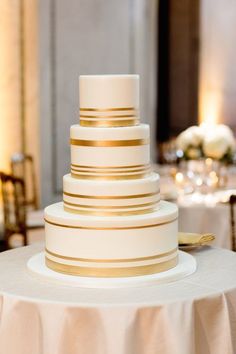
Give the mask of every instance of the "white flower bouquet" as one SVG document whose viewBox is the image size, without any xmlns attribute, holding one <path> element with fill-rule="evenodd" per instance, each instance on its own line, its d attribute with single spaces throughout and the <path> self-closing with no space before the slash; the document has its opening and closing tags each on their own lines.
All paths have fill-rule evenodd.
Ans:
<svg viewBox="0 0 236 354">
<path fill-rule="evenodd" d="M 222 124 L 216 125 L 211 125 L 203 124 L 199 126 L 192 126 L 187 129 L 180 134 L 177 138 L 177 148 L 183 152 L 183 158 L 188 159 L 211 158 L 217 160 L 228 162 L 232 161 L 234 150 L 235 152 L 235 140 L 234 135 L 231 129 L 227 126 Z"/>
</svg>

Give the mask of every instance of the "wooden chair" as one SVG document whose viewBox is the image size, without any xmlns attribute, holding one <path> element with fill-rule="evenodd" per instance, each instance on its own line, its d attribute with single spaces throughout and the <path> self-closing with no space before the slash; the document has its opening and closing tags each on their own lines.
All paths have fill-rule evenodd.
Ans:
<svg viewBox="0 0 236 354">
<path fill-rule="evenodd" d="M 32 156 L 21 153 L 16 153 L 12 155 L 11 160 L 11 167 L 12 175 L 19 178 L 23 179 L 25 182 L 25 189 L 26 207 L 31 209 L 36 210 L 39 208 L 38 197 L 37 193 L 36 178 L 34 165 L 34 161 Z"/>
<path fill-rule="evenodd" d="M 10 175 L 4 173 L 0 173 L 1 184 L 2 192 L 4 220 L 4 236 L 2 244 L 0 248 L 4 250 L 12 248 L 12 244 L 11 239 L 13 239 L 13 235 L 21 234 L 21 242 L 20 244 L 24 246 L 28 244 L 28 231 L 39 230 L 39 229 L 43 230 L 43 223 L 28 223 L 27 212 L 27 205 L 25 195 L 25 184 L 23 179 Z"/>
<path fill-rule="evenodd" d="M 231 248 L 235 253 L 236 251 L 236 235 L 235 218 L 235 211 L 236 199 L 236 195 L 231 195 L 229 199 L 230 211 L 230 216 L 231 234 Z"/>
<path fill-rule="evenodd" d="M 23 239 L 23 245 L 27 245 L 26 215 L 25 206 L 25 187 L 24 182 L 22 179 L 9 175 L 2 173 L 0 173 L 1 184 L 2 192 L 3 205 L 4 221 L 4 235 L 2 251 L 3 250 L 11 248 L 10 245 L 10 239 L 12 235 L 17 234 L 21 234 Z"/>
</svg>

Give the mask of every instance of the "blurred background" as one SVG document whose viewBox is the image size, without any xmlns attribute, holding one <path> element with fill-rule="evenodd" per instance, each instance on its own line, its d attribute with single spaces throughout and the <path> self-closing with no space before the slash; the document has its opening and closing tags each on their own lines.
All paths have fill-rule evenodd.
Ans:
<svg viewBox="0 0 236 354">
<path fill-rule="evenodd" d="M 68 138 L 70 125 L 78 121 L 78 78 L 80 74 L 119 73 L 138 73 L 141 77 L 141 114 L 142 120 L 152 125 L 152 153 L 153 161 L 158 157 L 155 145 L 156 137 L 162 140 L 194 122 L 200 117 L 204 119 L 212 108 L 203 106 L 208 95 L 213 105 L 217 104 L 215 115 L 233 124 L 233 99 L 235 80 L 233 80 L 233 56 L 234 16 L 236 17 L 236 6 L 233 1 L 228 1 L 226 10 L 224 0 L 181 1 L 133 0 L 33 0 L 0 0 L 0 102 L 1 118 L 0 139 L 1 143 L 0 156 L 0 170 L 9 170 L 10 155 L 17 150 L 33 154 L 36 164 L 38 185 L 43 206 L 58 198 L 62 190 L 62 175 L 69 170 L 69 151 Z M 47 181 L 42 189 L 41 181 Z"/>
<path fill-rule="evenodd" d="M 0 0 L 0 112 L 1 116 L 0 137 L 1 144 L 0 155 L 0 169 L 8 171 L 10 155 L 17 150 L 33 154 L 36 163 L 37 179 L 42 205 L 46 205 L 60 197 L 62 190 L 62 177 L 69 169 L 69 146 L 68 141 L 70 125 L 78 121 L 78 78 L 80 74 L 131 73 L 139 73 L 141 78 L 141 120 L 151 125 L 152 139 L 152 161 L 158 160 L 157 142 L 165 141 L 190 125 L 205 121 L 225 122 L 234 128 L 236 124 L 235 112 L 236 68 L 234 64 L 236 52 L 235 32 L 236 4 L 233 0 L 108 0 L 8 0 Z"/>
<path fill-rule="evenodd" d="M 70 168 L 69 127 L 78 122 L 78 99 L 79 95 L 78 80 L 80 74 L 106 74 L 135 73 L 140 75 L 141 93 L 141 120 L 151 125 L 151 154 L 153 163 L 171 162 L 162 153 L 172 154 L 172 148 L 168 145 L 167 150 L 164 144 L 171 141 L 186 128 L 203 123 L 210 124 L 225 124 L 235 132 L 236 126 L 236 68 L 235 64 L 236 48 L 235 24 L 236 20 L 236 2 L 231 0 L 71 0 L 1 0 L 0 5 L 0 170 L 6 173 L 11 171 L 12 157 L 14 153 L 30 155 L 34 162 L 34 179 L 28 178 L 28 184 L 35 183 L 38 207 L 42 208 L 47 205 L 61 199 L 62 191 L 62 177 Z M 174 162 L 179 158 L 174 145 Z M 167 173 L 176 179 L 176 171 Z M 177 177 L 177 184 L 181 182 L 181 177 Z"/>
</svg>

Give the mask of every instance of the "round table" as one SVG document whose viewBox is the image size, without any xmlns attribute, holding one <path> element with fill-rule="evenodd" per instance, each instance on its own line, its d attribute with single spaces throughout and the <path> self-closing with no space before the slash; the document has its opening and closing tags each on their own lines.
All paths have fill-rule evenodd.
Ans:
<svg viewBox="0 0 236 354">
<path fill-rule="evenodd" d="M 206 247 L 197 250 L 191 253 L 197 258 L 198 268 L 196 273 L 177 282 L 140 288 L 106 289 L 92 289 L 69 287 L 59 285 L 34 276 L 27 269 L 26 262 L 34 254 L 43 250 L 43 244 L 39 244 L 1 253 L 0 258 L 0 313 L 1 317 L 0 328 L 0 353 L 9 354 L 192 354 L 208 354 L 236 353 L 236 254 L 228 250 Z"/>
</svg>

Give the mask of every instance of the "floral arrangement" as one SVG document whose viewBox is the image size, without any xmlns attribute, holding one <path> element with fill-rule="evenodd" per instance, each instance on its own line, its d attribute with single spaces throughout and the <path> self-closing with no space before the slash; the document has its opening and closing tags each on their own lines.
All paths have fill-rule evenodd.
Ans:
<svg viewBox="0 0 236 354">
<path fill-rule="evenodd" d="M 213 158 L 212 159 L 228 162 L 232 162 L 233 154 L 235 150 L 235 140 L 234 135 L 231 129 L 227 126 L 222 124 L 216 125 L 203 124 L 199 126 L 192 126 L 187 129 L 180 134 L 177 138 L 177 148 L 183 152 L 183 158 L 188 159 Z"/>
</svg>

